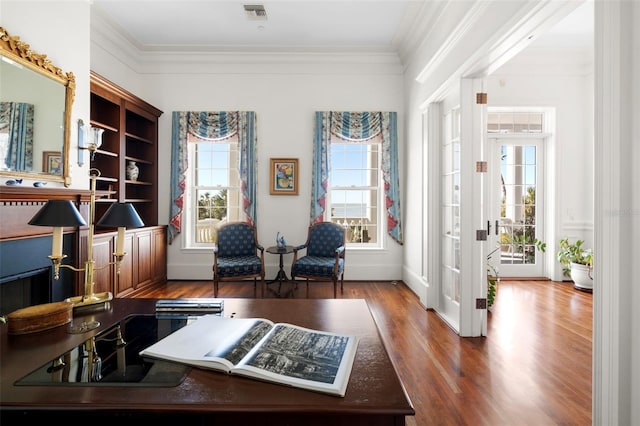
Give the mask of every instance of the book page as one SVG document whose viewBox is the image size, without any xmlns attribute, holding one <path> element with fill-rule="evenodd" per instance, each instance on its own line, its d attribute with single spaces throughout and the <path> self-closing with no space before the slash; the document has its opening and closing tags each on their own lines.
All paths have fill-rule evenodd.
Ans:
<svg viewBox="0 0 640 426">
<path fill-rule="evenodd" d="M 242 359 L 249 351 L 272 327 L 272 323 L 267 320 L 259 319 L 226 318 L 215 315 L 204 315 L 192 323 L 187 325 L 140 352 L 141 356 L 163 359 L 229 372 L 236 362 Z"/>
<path fill-rule="evenodd" d="M 356 336 L 348 336 L 308 329 L 288 324 L 276 324 L 267 336 L 233 369 L 232 373 L 251 376 L 265 380 L 318 391 L 344 396 L 355 356 L 358 340 Z"/>
</svg>

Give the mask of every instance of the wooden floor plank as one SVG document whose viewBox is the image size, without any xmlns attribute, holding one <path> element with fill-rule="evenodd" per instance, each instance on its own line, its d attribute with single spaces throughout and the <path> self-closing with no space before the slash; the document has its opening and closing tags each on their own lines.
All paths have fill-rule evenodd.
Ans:
<svg viewBox="0 0 640 426">
<path fill-rule="evenodd" d="M 409 425 L 591 425 L 592 294 L 573 289 L 571 282 L 536 281 L 501 281 L 495 305 L 488 316 L 488 337 L 461 338 L 431 310 L 425 310 L 414 293 L 404 283 L 380 282 L 345 282 L 343 298 L 363 298 L 367 301 L 393 361 L 416 411 L 415 417 L 406 419 Z M 212 281 L 170 281 L 140 297 L 170 298 L 189 297 L 213 297 Z M 253 282 L 221 284 L 219 298 L 253 297 Z M 311 283 L 309 294 L 310 298 L 332 298 L 333 290 L 331 283 Z M 307 290 L 301 282 L 291 297 L 304 298 Z M 266 292 L 265 297 L 276 297 L 272 292 Z"/>
</svg>

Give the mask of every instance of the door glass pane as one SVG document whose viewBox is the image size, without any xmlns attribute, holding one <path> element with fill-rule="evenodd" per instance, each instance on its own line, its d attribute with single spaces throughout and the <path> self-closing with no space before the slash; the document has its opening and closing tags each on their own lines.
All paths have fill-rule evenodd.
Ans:
<svg viewBox="0 0 640 426">
<path fill-rule="evenodd" d="M 441 296 L 449 305 L 448 312 L 453 313 L 452 306 L 456 309 L 460 299 L 460 269 L 461 265 L 460 256 L 460 170 L 461 147 L 459 140 L 459 111 L 454 109 L 447 117 L 445 121 L 445 137 L 441 152 L 442 166 L 441 186 L 442 206 L 441 205 L 443 234 L 442 243 L 442 274 Z"/>
<path fill-rule="evenodd" d="M 502 197 L 501 208 L 500 231 L 501 264 L 535 264 L 536 260 L 536 199 L 537 157 L 536 146 L 530 145 L 501 145 L 501 189 Z"/>
</svg>

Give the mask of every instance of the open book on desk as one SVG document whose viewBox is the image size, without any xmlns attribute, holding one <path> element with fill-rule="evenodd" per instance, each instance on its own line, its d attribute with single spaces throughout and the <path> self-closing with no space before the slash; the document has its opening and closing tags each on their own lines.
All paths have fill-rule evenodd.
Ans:
<svg viewBox="0 0 640 426">
<path fill-rule="evenodd" d="M 228 318 L 215 315 L 205 315 L 167 336 L 140 352 L 140 356 L 172 361 L 276 383 L 341 396 L 345 395 L 358 343 L 359 337 L 309 329 L 290 324 L 278 323 L 258 318 Z"/>
</svg>

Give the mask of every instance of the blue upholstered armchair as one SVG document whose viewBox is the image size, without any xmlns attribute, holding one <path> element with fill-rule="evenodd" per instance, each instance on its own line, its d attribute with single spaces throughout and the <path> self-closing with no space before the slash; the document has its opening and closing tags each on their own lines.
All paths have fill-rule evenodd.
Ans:
<svg viewBox="0 0 640 426">
<path fill-rule="evenodd" d="M 254 298 L 257 293 L 256 283 L 259 276 L 261 284 L 261 296 L 264 296 L 264 278 L 265 274 L 264 259 L 264 247 L 257 243 L 257 235 L 255 227 L 246 222 L 230 222 L 219 227 L 217 234 L 217 245 L 214 249 L 213 277 L 214 283 L 214 297 L 218 297 L 219 281 L 237 281 L 253 277 L 254 283 Z"/>
<path fill-rule="evenodd" d="M 309 227 L 307 240 L 305 244 L 295 247 L 291 271 L 292 281 L 297 277 L 306 279 L 308 298 L 309 280 L 325 281 L 332 280 L 334 287 L 334 298 L 337 298 L 337 282 L 340 278 L 341 294 L 343 290 L 343 283 L 345 260 L 345 231 L 343 227 L 331 222 L 320 222 Z M 306 248 L 306 255 L 299 257 L 299 251 Z"/>
</svg>

